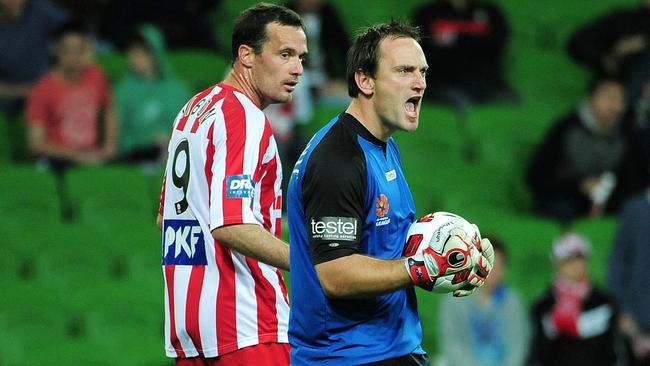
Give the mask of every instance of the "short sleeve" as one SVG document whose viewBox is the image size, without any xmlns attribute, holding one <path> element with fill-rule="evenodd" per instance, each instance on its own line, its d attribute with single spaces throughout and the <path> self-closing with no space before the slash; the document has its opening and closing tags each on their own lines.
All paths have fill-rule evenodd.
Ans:
<svg viewBox="0 0 650 366">
<path fill-rule="evenodd" d="M 263 175 L 277 159 L 277 150 L 272 137 L 272 132 L 262 112 L 246 100 L 240 99 L 233 94 L 226 97 L 223 104 L 224 118 L 215 120 L 210 135 L 206 151 L 207 160 L 212 168 L 208 174 L 208 183 L 210 187 L 210 230 L 223 226 L 239 224 L 263 224 L 262 219 L 254 211 L 262 198 L 255 195 L 269 194 L 268 189 L 274 188 L 274 182 L 268 182 Z"/>
<path fill-rule="evenodd" d="M 357 253 L 359 244 L 362 238 L 362 228 L 366 215 L 364 211 L 367 182 L 367 174 L 365 158 L 360 147 L 354 144 L 351 146 L 332 137 L 315 149 L 308 163 L 303 180 L 303 197 L 306 225 L 313 262 L 317 264 Z"/>
</svg>

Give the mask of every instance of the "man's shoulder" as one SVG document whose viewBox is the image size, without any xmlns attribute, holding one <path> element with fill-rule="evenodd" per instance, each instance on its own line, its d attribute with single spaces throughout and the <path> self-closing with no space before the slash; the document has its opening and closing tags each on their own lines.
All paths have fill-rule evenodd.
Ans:
<svg viewBox="0 0 650 366">
<path fill-rule="evenodd" d="M 40 97 L 44 94 L 49 94 L 54 93 L 56 88 L 58 88 L 61 84 L 58 78 L 53 71 L 49 71 L 38 79 L 34 85 L 30 94 L 33 95 L 38 94 Z"/>
<path fill-rule="evenodd" d="M 330 162 L 335 161 L 337 164 L 346 165 L 353 163 L 355 158 L 363 156 L 363 150 L 357 139 L 357 134 L 343 123 L 339 118 L 326 126 L 315 135 L 320 137 L 313 148 L 310 160 L 314 160 L 324 162 Z"/>
<path fill-rule="evenodd" d="M 246 121 L 257 121 L 263 123 L 266 119 L 266 117 L 262 110 L 246 95 L 241 91 L 220 83 L 211 87 L 200 93 L 198 95 L 204 94 L 203 99 L 211 100 L 212 98 L 223 99 L 222 111 L 227 122 L 230 118 L 245 118 Z"/>
</svg>

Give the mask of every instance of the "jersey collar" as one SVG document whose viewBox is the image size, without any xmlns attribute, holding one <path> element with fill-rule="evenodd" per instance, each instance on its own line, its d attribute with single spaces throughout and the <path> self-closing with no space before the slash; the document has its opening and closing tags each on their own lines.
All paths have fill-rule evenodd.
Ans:
<svg viewBox="0 0 650 366">
<path fill-rule="evenodd" d="M 350 114 L 343 112 L 339 118 L 342 123 L 351 128 L 358 134 L 366 140 L 382 148 L 383 151 L 386 152 L 386 143 L 383 141 L 377 138 L 362 124 L 355 117 Z"/>
</svg>

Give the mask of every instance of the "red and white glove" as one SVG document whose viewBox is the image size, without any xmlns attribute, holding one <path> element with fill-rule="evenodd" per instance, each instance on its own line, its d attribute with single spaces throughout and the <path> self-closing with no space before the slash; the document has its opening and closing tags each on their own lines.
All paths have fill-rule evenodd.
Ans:
<svg viewBox="0 0 650 366">
<path fill-rule="evenodd" d="M 440 252 L 436 251 L 428 243 L 423 241 L 423 236 L 418 234 L 409 237 L 404 253 L 407 258 L 405 262 L 406 268 L 413 282 L 424 289 L 430 291 L 447 293 L 459 289 L 464 281 L 468 280 L 475 265 L 476 251 L 472 244 L 472 238 L 460 227 L 456 227 L 449 230 L 449 236 Z"/>
<path fill-rule="evenodd" d="M 473 246 L 472 255 L 474 264 L 467 278 L 465 286 L 453 292 L 453 296 L 460 297 L 471 295 L 476 289 L 482 287 L 492 268 L 494 261 L 494 252 L 493 247 L 489 239 L 485 238 L 478 238 L 474 241 Z"/>
</svg>

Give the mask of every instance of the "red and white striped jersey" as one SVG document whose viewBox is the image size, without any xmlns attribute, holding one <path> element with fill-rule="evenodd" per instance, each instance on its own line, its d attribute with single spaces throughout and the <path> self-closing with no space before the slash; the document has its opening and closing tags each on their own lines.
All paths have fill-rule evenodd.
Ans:
<svg viewBox="0 0 650 366">
<path fill-rule="evenodd" d="M 280 238 L 281 232 L 281 165 L 269 122 L 261 110 L 241 92 L 230 86 L 220 83 L 198 94 L 186 104 L 175 120 L 170 142 L 160 208 L 163 219 L 163 268 L 165 283 L 165 331 L 166 355 L 172 357 L 216 357 L 250 345 L 272 342 L 288 343 L 287 330 L 289 307 L 286 288 L 280 270 L 247 257 L 220 244 L 213 239 L 211 231 L 224 225 L 241 224 L 257 224 Z"/>
</svg>

